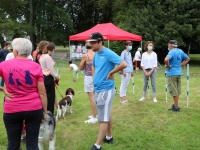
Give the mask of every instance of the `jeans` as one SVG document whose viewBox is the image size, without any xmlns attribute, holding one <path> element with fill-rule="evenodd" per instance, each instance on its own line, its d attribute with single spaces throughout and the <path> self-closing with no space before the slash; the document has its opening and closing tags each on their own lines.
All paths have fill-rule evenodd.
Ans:
<svg viewBox="0 0 200 150">
<path fill-rule="evenodd" d="M 147 77 L 145 75 L 143 71 L 143 80 L 144 84 L 143 89 L 143 95 L 146 95 L 147 88 L 148 84 L 149 78 L 151 79 L 151 83 L 153 91 L 153 95 L 156 96 L 157 92 L 156 87 L 156 76 L 157 72 L 156 69 L 152 72 L 151 76 Z M 148 72 L 151 70 L 146 70 Z"/>
<path fill-rule="evenodd" d="M 38 145 L 38 139 L 40 124 L 43 117 L 43 110 L 41 109 L 42 110 L 29 111 L 25 112 L 9 113 L 4 113 L 3 118 L 7 133 L 8 141 L 8 145 L 7 150 L 18 150 L 20 149 L 21 137 L 22 130 L 23 120 L 25 120 L 26 132 L 26 150 L 39 150 Z"/>
</svg>

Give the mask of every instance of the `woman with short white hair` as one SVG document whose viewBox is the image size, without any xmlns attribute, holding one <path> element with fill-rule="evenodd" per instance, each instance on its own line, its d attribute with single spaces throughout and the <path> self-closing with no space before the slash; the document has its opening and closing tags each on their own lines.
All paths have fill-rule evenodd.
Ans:
<svg viewBox="0 0 200 150">
<path fill-rule="evenodd" d="M 25 119 L 26 133 L 26 150 L 39 150 L 38 145 L 38 139 L 40 124 L 43 117 L 43 113 L 47 114 L 47 100 L 45 88 L 44 83 L 44 79 L 42 71 L 40 65 L 26 58 L 31 54 L 32 48 L 32 44 L 29 39 L 21 38 L 17 38 L 12 41 L 13 53 L 15 58 L 0 63 L 0 75 L 5 81 L 6 87 L 0 87 L 3 91 L 5 95 L 4 100 L 4 113 L 3 118 L 5 126 L 7 132 L 8 144 L 7 149 L 20 149 L 21 134 L 23 122 Z"/>
</svg>

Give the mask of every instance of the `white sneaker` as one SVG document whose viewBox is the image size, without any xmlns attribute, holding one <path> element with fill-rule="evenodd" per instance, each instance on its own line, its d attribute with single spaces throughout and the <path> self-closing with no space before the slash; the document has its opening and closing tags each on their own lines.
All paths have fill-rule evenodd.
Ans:
<svg viewBox="0 0 200 150">
<path fill-rule="evenodd" d="M 152 101 L 157 102 L 157 99 L 155 98 L 152 99 L 154 100 Z"/>
<path fill-rule="evenodd" d="M 90 119 L 85 121 L 85 123 L 94 123 L 98 122 L 97 118 L 92 118 Z"/>
<path fill-rule="evenodd" d="M 138 100 L 141 101 L 142 101 L 146 99 L 147 98 L 143 97 Z"/>
<path fill-rule="evenodd" d="M 94 117 L 91 115 L 87 117 L 90 119 Z"/>
<path fill-rule="evenodd" d="M 90 119 L 94 117 L 91 115 L 87 117 Z M 98 114 L 96 117 L 97 119 Z"/>
</svg>

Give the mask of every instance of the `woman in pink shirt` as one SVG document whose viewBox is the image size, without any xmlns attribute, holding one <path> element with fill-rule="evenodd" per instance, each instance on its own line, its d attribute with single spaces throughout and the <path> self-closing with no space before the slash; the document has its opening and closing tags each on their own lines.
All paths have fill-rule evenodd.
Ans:
<svg viewBox="0 0 200 150">
<path fill-rule="evenodd" d="M 5 81 L 6 87 L 0 87 L 3 91 L 5 95 L 4 100 L 4 113 L 3 118 L 6 130 L 7 131 L 8 145 L 7 149 L 20 149 L 21 134 L 22 124 L 25 119 L 26 131 L 26 150 L 38 150 L 38 137 L 41 120 L 43 119 L 43 111 L 46 115 L 47 111 L 47 100 L 45 88 L 44 83 L 44 77 L 40 65 L 26 58 L 31 54 L 32 48 L 32 43 L 28 39 L 22 38 L 15 38 L 12 43 L 14 58 L 10 60 L 5 61 L 0 64 L 0 75 Z"/>
</svg>

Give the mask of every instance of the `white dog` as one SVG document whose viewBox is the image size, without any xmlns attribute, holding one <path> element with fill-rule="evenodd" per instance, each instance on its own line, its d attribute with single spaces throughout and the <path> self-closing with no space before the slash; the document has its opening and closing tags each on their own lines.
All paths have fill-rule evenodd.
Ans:
<svg viewBox="0 0 200 150">
<path fill-rule="evenodd" d="M 60 101 L 58 105 L 56 120 L 57 122 L 58 120 L 58 118 L 62 116 L 65 120 L 65 115 L 68 109 L 69 109 L 69 112 L 72 113 L 72 100 L 73 100 L 72 96 L 76 95 L 75 94 L 74 90 L 72 88 L 68 88 L 66 91 L 66 97 L 61 100 Z"/>
<path fill-rule="evenodd" d="M 55 141 L 56 137 L 55 132 L 55 126 L 56 126 L 54 117 L 50 111 L 48 111 L 46 116 L 44 118 L 44 124 L 43 122 L 40 126 L 39 137 L 38 142 L 39 150 L 44 150 L 43 145 L 45 142 L 49 142 L 49 150 L 55 150 Z"/>
</svg>

